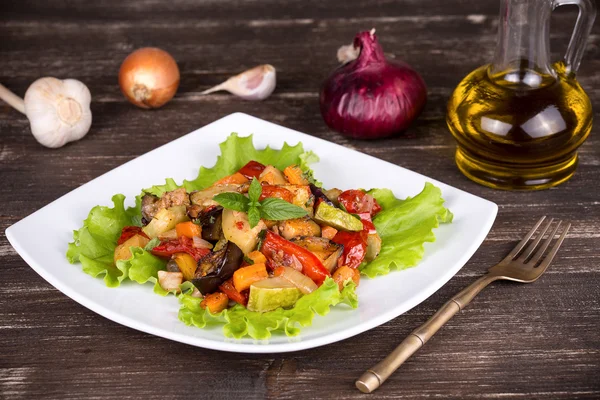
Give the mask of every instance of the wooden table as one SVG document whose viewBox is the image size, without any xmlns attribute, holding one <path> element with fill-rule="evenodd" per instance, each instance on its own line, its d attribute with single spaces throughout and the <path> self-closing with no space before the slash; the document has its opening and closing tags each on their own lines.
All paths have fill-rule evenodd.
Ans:
<svg viewBox="0 0 600 400">
<path fill-rule="evenodd" d="M 582 148 L 578 173 L 568 183 L 551 190 L 528 193 L 494 191 L 472 183 L 458 172 L 453 162 L 454 143 L 445 125 L 445 104 L 456 84 L 471 70 L 491 60 L 496 40 L 498 1 L 430 0 L 325 1 L 321 0 L 257 1 L 60 1 L 4 0 L 0 6 L 0 82 L 22 95 L 33 80 L 46 75 L 83 80 L 93 93 L 93 126 L 86 139 L 57 150 L 44 149 L 32 138 L 27 120 L 6 105 L 0 105 L 0 168 L 3 186 L 0 196 L 0 256 L 0 397 L 8 399 L 157 398 L 367 398 L 356 390 L 352 382 L 366 369 L 388 354 L 411 330 L 432 315 L 450 296 L 471 282 L 505 254 L 540 215 L 549 214 L 571 221 L 573 228 L 555 264 L 540 281 L 527 287 L 499 282 L 482 293 L 472 305 L 452 320 L 372 397 L 377 398 L 600 398 L 600 211 L 599 202 L 600 144 L 598 124 Z M 223 116 L 240 111 L 374 155 L 498 203 L 499 215 L 485 243 L 455 278 L 425 302 L 389 323 L 344 341 L 316 349 L 287 354 L 259 355 L 231 354 L 191 347 L 120 326 L 82 307 L 46 283 L 16 253 L 3 236 L 5 228 L 71 190 L 125 162 Z M 375 27 L 386 52 L 396 54 L 420 71 L 429 87 L 429 101 L 424 113 L 408 133 L 411 137 L 369 142 L 350 140 L 328 130 L 318 110 L 318 85 L 336 65 L 336 48 L 351 41 L 357 31 Z M 129 52 L 144 45 L 166 48 L 178 61 L 182 78 L 177 98 L 161 110 L 144 112 L 124 101 L 117 83 L 118 66 Z M 274 95 L 264 102 L 245 102 L 224 93 L 204 98 L 198 93 L 229 76 L 260 63 L 271 63 L 278 68 L 278 86 Z M 600 30 L 596 24 L 586 50 L 579 77 L 597 109 L 600 103 Z M 576 13 L 571 9 L 552 16 L 552 60 L 559 60 L 566 47 Z"/>
</svg>

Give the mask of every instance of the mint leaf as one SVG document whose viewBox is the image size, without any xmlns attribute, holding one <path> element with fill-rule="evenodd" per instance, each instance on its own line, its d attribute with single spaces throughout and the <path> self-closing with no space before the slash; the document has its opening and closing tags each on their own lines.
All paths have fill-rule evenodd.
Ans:
<svg viewBox="0 0 600 400">
<path fill-rule="evenodd" d="M 248 218 L 251 229 L 257 226 L 260 220 L 260 213 L 257 207 L 250 207 L 248 211 Z"/>
<path fill-rule="evenodd" d="M 275 198 L 267 198 L 261 202 L 260 215 L 261 213 L 262 218 L 270 220 L 283 220 L 299 218 L 303 217 L 307 215 L 307 211 L 300 207 L 287 202 L 281 199 Z"/>
<path fill-rule="evenodd" d="M 254 203 L 258 202 L 260 197 L 262 193 L 262 187 L 259 181 L 255 178 L 253 178 L 249 188 L 248 195 L 250 202 Z"/>
<path fill-rule="evenodd" d="M 231 210 L 243 212 L 247 212 L 249 205 L 249 200 L 243 195 L 239 193 L 228 192 L 219 194 L 213 197 L 214 202 L 215 201 L 225 208 L 231 209 Z"/>
</svg>

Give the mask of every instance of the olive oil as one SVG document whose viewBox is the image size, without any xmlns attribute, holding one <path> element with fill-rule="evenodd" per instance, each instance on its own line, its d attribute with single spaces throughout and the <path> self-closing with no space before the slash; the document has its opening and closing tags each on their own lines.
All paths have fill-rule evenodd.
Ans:
<svg viewBox="0 0 600 400">
<path fill-rule="evenodd" d="M 477 69 L 462 80 L 448 102 L 447 122 L 450 130 L 457 142 L 456 162 L 460 170 L 469 178 L 479 183 L 493 188 L 511 190 L 530 190 L 543 189 L 557 185 L 569 179 L 575 172 L 578 160 L 577 150 L 591 132 L 592 112 L 589 99 L 575 78 L 595 17 L 593 0 L 577 0 L 580 10 L 570 42 L 563 60 L 554 64 L 550 63 L 549 40 L 550 16 L 554 8 L 567 4 L 576 4 L 568 0 L 500 0 L 500 20 L 498 26 L 498 40 L 492 62 Z"/>
<path fill-rule="evenodd" d="M 491 74 L 491 70 L 488 65 L 479 68 L 471 73 L 459 84 L 448 104 L 447 124 L 458 144 L 456 162 L 460 170 L 469 178 L 481 184 L 495 188 L 513 190 L 542 189 L 557 185 L 569 179 L 575 171 L 577 164 L 577 149 L 589 135 L 592 124 L 592 112 L 589 98 L 575 79 L 567 78 L 563 63 L 554 65 L 554 74 L 544 74 L 525 68 Z"/>
</svg>

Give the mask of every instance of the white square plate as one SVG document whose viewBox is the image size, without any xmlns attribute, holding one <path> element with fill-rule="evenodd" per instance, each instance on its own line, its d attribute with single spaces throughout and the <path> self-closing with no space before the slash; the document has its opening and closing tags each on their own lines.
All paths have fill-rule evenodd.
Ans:
<svg viewBox="0 0 600 400">
<path fill-rule="evenodd" d="M 497 213 L 497 206 L 493 203 L 403 168 L 347 148 L 237 112 L 221 119 L 131 161 L 83 185 L 6 229 L 8 240 L 25 261 L 50 284 L 82 305 L 113 321 L 138 330 L 188 344 L 218 350 L 254 353 L 269 353 L 295 351 L 332 343 L 363 332 L 395 318 L 428 298 L 458 272 L 480 245 L 489 231 Z M 343 305 L 336 307 L 325 317 L 316 316 L 312 326 L 303 329 L 299 336 L 291 338 L 277 333 L 266 341 L 228 339 L 223 336 L 221 327 L 202 329 L 187 326 L 178 320 L 178 302 L 173 296 L 163 297 L 154 294 L 150 284 L 123 283 L 119 288 L 106 288 L 102 279 L 93 278 L 81 271 L 81 265 L 70 265 L 65 258 L 67 245 L 72 239 L 72 231 L 79 228 L 92 207 L 98 204 L 112 206 L 110 199 L 116 193 L 126 194 L 128 205 L 133 205 L 134 197 L 144 188 L 163 183 L 166 177 L 173 177 L 178 182 L 196 177 L 200 165 L 213 166 L 220 151 L 218 145 L 233 131 L 243 136 L 253 134 L 256 147 L 282 147 L 284 140 L 293 145 L 300 141 L 306 150 L 313 150 L 322 160 L 314 166 L 315 175 L 326 187 L 353 188 L 388 187 L 400 198 L 417 195 L 428 181 L 440 187 L 447 206 L 454 214 L 454 221 L 435 230 L 437 240 L 433 243 L 427 243 L 425 257 L 417 267 L 373 279 L 363 279 L 358 289 L 359 307 L 353 310 Z"/>
</svg>

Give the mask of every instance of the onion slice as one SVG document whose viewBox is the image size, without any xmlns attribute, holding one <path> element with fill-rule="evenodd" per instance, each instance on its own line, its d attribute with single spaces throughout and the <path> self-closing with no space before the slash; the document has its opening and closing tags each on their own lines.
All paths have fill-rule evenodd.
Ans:
<svg viewBox="0 0 600 400">
<path fill-rule="evenodd" d="M 212 249 L 213 247 L 213 245 L 209 242 L 205 240 L 198 236 L 193 236 L 192 241 L 193 239 L 193 247 L 196 248 Z"/>
<path fill-rule="evenodd" d="M 162 271 L 158 271 L 158 283 L 163 289 L 168 291 L 173 290 L 180 291 L 179 285 L 183 282 L 183 274 L 180 272 L 171 272 L 160 270 Z"/>
<path fill-rule="evenodd" d="M 292 268 L 288 267 L 278 267 L 275 271 L 275 275 L 282 277 L 291 283 L 295 286 L 304 294 L 308 294 L 312 292 L 318 288 L 318 287 L 314 281 L 305 275 L 298 271 Z"/>
</svg>

